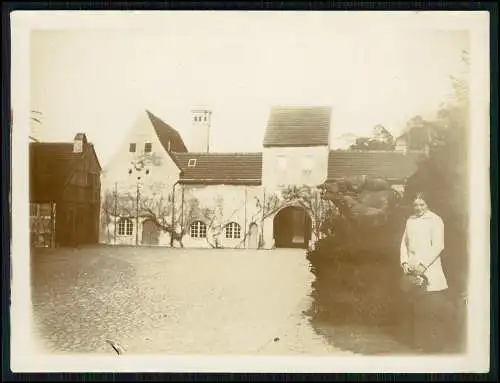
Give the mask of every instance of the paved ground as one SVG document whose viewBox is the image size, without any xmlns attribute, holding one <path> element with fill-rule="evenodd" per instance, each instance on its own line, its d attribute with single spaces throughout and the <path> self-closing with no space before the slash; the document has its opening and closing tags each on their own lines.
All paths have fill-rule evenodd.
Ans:
<svg viewBox="0 0 500 383">
<path fill-rule="evenodd" d="M 38 250 L 32 254 L 32 300 L 34 308 L 35 329 L 46 349 L 58 352 L 114 352 L 104 340 L 112 339 L 122 346 L 126 353 L 213 354 L 344 354 L 327 343 L 322 336 L 316 334 L 302 312 L 309 308 L 312 276 L 303 250 L 204 250 L 157 248 L 104 247 L 81 249 Z"/>
</svg>

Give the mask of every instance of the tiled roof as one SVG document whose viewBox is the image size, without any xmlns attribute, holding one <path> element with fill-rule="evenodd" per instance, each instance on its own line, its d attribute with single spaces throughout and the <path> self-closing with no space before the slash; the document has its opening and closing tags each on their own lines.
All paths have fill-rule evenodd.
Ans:
<svg viewBox="0 0 500 383">
<path fill-rule="evenodd" d="M 226 184 L 260 185 L 262 176 L 262 153 L 175 153 L 176 162 L 182 170 L 181 183 Z M 191 159 L 191 164 L 195 166 L 188 166 Z"/>
<path fill-rule="evenodd" d="M 413 174 L 417 169 L 419 159 L 423 154 L 419 152 L 409 152 L 405 154 L 400 152 L 380 151 L 347 151 L 340 150 L 336 151 L 330 151 L 328 162 L 328 180 L 332 180 L 347 177 L 363 176 L 384 178 L 389 179 L 405 179 Z"/>
<path fill-rule="evenodd" d="M 167 152 L 169 151 L 169 147 L 168 143 L 170 142 L 170 152 L 187 152 L 187 149 L 179 132 L 154 115 L 150 112 L 146 111 L 151 122 L 162 145 Z"/>
<path fill-rule="evenodd" d="M 29 149 L 30 175 L 30 183 L 29 185 L 31 201 L 49 201 L 58 199 L 65 183 L 77 161 L 82 157 L 82 153 L 73 153 L 73 143 L 30 143 Z"/>
<path fill-rule="evenodd" d="M 42 142 L 31 142 L 29 145 L 29 167 L 30 181 L 29 185 L 30 201 L 54 201 L 59 199 L 66 183 L 77 163 L 83 159 L 85 152 L 77 153 L 73 153 L 73 143 L 63 142 L 50 143 Z M 87 143 L 86 147 L 89 154 L 93 156 L 98 168 L 101 169 L 94 147 L 91 143 Z"/>
<path fill-rule="evenodd" d="M 329 137 L 331 110 L 331 107 L 274 107 L 271 110 L 263 143 L 264 147 L 279 146 L 311 146 L 328 145 L 329 141 Z"/>
</svg>

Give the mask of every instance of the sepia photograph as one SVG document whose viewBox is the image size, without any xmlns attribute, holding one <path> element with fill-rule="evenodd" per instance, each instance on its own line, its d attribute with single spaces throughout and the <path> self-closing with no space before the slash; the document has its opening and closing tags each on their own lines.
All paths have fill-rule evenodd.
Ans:
<svg viewBox="0 0 500 383">
<path fill-rule="evenodd" d="M 20 371 L 207 371 L 358 372 L 487 372 L 489 368 L 489 213 L 489 16 L 487 12 L 118 12 L 74 12 L 17 12 L 12 15 L 12 258 L 11 355 Z"/>
</svg>

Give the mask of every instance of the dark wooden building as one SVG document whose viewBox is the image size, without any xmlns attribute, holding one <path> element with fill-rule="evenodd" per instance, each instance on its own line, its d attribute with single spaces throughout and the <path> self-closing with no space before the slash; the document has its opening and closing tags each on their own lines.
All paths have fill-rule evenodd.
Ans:
<svg viewBox="0 0 500 383">
<path fill-rule="evenodd" d="M 100 181 L 101 167 L 92 144 L 88 142 L 85 134 L 79 132 L 72 143 L 48 143 L 34 142 L 30 143 L 30 186 L 30 217 L 32 246 L 52 247 L 57 246 L 74 246 L 98 243 L 99 233 L 100 193 L 101 186 Z"/>
</svg>

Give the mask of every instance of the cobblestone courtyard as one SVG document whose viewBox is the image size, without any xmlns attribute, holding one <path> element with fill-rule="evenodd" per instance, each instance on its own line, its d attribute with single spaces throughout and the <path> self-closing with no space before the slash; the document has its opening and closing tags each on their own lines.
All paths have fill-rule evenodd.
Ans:
<svg viewBox="0 0 500 383">
<path fill-rule="evenodd" d="M 310 306 L 309 292 L 313 276 L 310 272 L 304 251 L 285 249 L 269 251 L 245 250 L 210 250 L 133 247 L 98 247 L 90 248 L 37 250 L 32 253 L 32 298 L 36 333 L 45 349 L 55 352 L 91 352 L 110 353 L 114 352 L 105 340 L 114 340 L 124 348 L 126 353 L 204 354 L 267 354 L 271 355 L 302 354 L 320 355 L 343 352 L 334 348 L 315 332 L 302 312 Z"/>
</svg>

